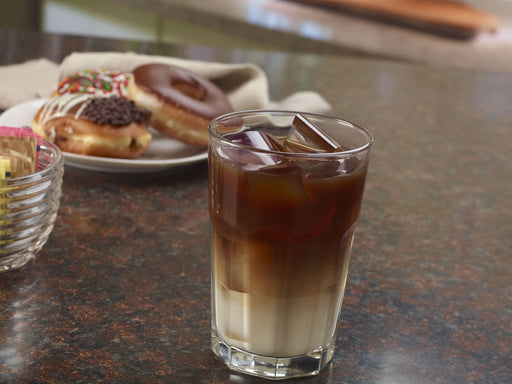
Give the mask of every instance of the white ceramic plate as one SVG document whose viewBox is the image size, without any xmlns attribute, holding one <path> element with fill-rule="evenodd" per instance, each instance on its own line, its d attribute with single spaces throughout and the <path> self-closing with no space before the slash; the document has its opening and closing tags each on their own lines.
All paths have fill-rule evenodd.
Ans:
<svg viewBox="0 0 512 384">
<path fill-rule="evenodd" d="M 81 155 L 64 152 L 65 163 L 74 167 L 103 172 L 132 173 L 140 173 L 164 170 L 191 164 L 203 161 L 207 159 L 207 150 L 204 148 L 193 147 L 162 135 L 150 127 L 153 138 L 146 152 L 140 157 L 136 159 L 120 159 Z M 16 127 L 26 126 L 31 127 L 33 118 L 35 114 L 45 101 L 45 99 L 36 99 L 19 104 L 8 109 L 0 116 L 0 125 Z"/>
</svg>

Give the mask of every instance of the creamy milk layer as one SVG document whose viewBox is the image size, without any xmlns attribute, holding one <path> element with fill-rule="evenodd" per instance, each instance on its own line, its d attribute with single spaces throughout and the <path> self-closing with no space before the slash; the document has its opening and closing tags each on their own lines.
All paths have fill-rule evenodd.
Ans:
<svg viewBox="0 0 512 384">
<path fill-rule="evenodd" d="M 308 296 L 291 298 L 271 298 L 260 295 L 254 295 L 229 290 L 219 284 L 216 286 L 217 314 L 217 319 L 216 323 L 219 334 L 229 345 L 260 355 L 281 357 L 302 355 L 326 346 L 331 342 L 336 324 L 338 309 L 341 304 L 342 296 L 339 292 L 332 290 Z"/>
<path fill-rule="evenodd" d="M 233 256 L 247 262 L 237 265 L 233 263 L 229 265 L 236 268 L 237 279 L 232 279 L 225 270 L 226 264 L 219 260 L 222 256 L 217 256 L 218 262 L 214 263 L 215 272 L 214 293 L 216 306 L 215 317 L 216 328 L 222 339 L 230 345 L 259 355 L 281 357 L 302 355 L 326 347 L 332 342 L 343 297 L 346 279 L 352 232 L 344 238 L 336 249 L 341 252 L 333 259 L 338 261 L 323 268 L 323 273 L 307 274 L 307 284 L 296 290 L 296 283 L 302 279 L 297 270 L 289 274 L 282 270 L 278 285 L 268 279 L 274 277 L 252 267 L 253 263 L 246 261 L 252 258 L 257 260 L 258 254 Z M 229 248 L 239 250 L 246 247 L 226 247 L 226 241 L 221 241 L 214 233 L 214 251 L 226 253 Z M 261 246 L 252 250 L 261 251 Z"/>
</svg>

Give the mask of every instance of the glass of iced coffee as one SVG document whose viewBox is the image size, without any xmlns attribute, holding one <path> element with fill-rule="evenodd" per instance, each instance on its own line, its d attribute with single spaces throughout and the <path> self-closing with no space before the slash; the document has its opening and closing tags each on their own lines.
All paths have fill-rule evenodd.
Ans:
<svg viewBox="0 0 512 384">
<path fill-rule="evenodd" d="M 209 126 L 209 205 L 212 227 L 212 350 L 231 370 L 272 379 L 283 379 L 317 374 L 332 358 L 335 345 L 335 332 L 343 298 L 355 225 L 359 215 L 373 138 L 366 129 L 338 118 L 292 112 L 259 110 L 238 112 L 222 116 L 212 121 Z"/>
</svg>

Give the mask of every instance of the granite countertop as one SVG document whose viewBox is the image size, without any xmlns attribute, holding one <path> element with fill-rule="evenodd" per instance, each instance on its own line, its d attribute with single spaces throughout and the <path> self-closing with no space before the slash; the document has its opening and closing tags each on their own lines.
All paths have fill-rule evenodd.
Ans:
<svg viewBox="0 0 512 384">
<path fill-rule="evenodd" d="M 512 170 L 510 166 L 512 74 L 429 67 L 374 59 L 213 49 L 206 47 L 158 45 L 2 30 L 0 37 L 0 65 L 43 56 L 58 61 L 73 50 L 129 50 L 227 62 L 252 62 L 261 66 L 269 76 L 271 97 L 276 100 L 296 91 L 308 89 L 320 92 L 333 106 L 333 113 L 367 127 L 374 133 L 375 142 L 362 211 L 355 239 L 346 294 L 338 327 L 336 350 L 333 362 L 318 377 L 294 381 L 304 383 L 403 383 L 504 384 L 512 382 L 512 291 L 510 254 L 512 226 Z M 12 383 L 258 383 L 262 381 L 230 373 L 210 352 L 210 302 L 209 221 L 207 207 L 207 163 L 202 163 L 180 170 L 135 175 L 101 173 L 66 167 L 59 216 L 52 234 L 35 261 L 20 271 L 0 275 L 0 381 Z"/>
</svg>

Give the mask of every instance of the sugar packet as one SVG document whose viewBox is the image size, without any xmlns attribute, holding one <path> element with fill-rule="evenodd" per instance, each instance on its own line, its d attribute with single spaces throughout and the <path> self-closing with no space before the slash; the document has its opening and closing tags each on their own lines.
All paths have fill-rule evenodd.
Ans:
<svg viewBox="0 0 512 384">
<path fill-rule="evenodd" d="M 41 136 L 34 132 L 29 127 L 0 127 L 0 158 L 11 160 L 10 171 L 10 177 L 19 177 L 28 175 L 36 171 L 38 161 L 41 142 Z"/>
</svg>

